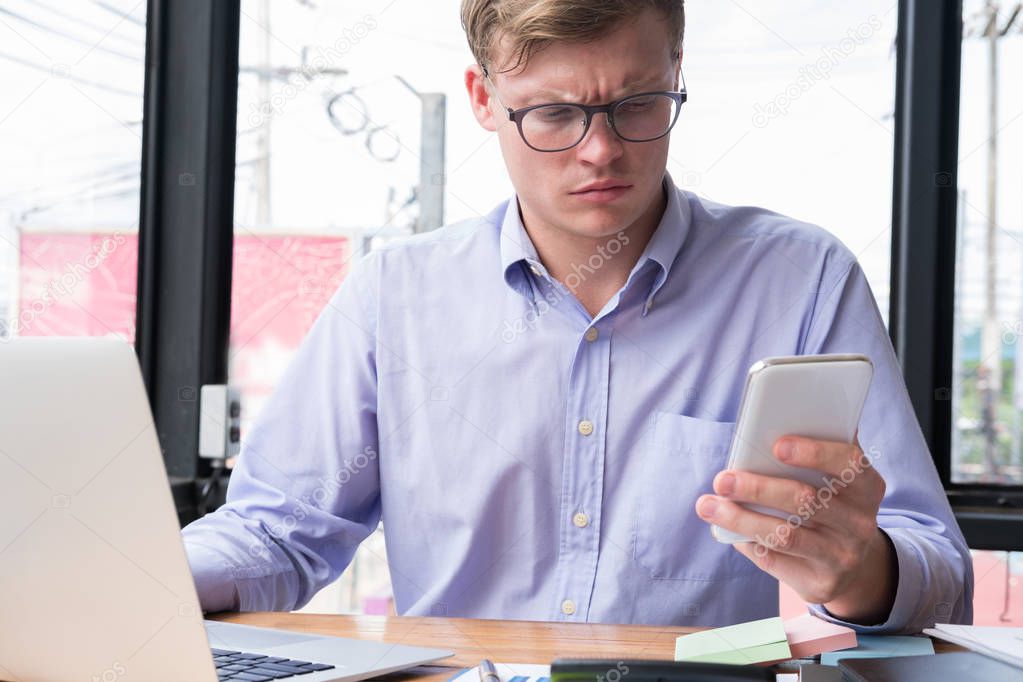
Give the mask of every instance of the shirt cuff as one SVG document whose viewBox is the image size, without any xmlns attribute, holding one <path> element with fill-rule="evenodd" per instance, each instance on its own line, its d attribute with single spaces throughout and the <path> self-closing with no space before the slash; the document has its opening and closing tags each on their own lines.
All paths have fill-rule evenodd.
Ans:
<svg viewBox="0 0 1023 682">
<path fill-rule="evenodd" d="M 285 570 L 258 577 L 240 577 L 234 582 L 237 595 L 238 610 L 243 612 L 260 611 L 291 611 L 300 608 L 309 600 L 301 597 L 302 584 L 294 570 Z"/>
<path fill-rule="evenodd" d="M 808 607 L 811 612 L 827 621 L 849 627 L 861 634 L 870 634 L 893 633 L 907 631 L 919 631 L 919 627 L 913 627 L 914 615 L 920 612 L 922 601 L 927 598 L 927 581 L 922 564 L 912 544 L 898 533 L 900 529 L 880 529 L 888 536 L 896 553 L 898 568 L 898 580 L 895 599 L 887 619 L 879 624 L 867 625 L 850 622 L 834 617 L 822 604 L 809 604 Z"/>
<path fill-rule="evenodd" d="M 238 610 L 239 598 L 229 558 L 215 549 L 186 539 L 184 545 L 188 561 L 203 612 L 234 611 Z"/>
</svg>

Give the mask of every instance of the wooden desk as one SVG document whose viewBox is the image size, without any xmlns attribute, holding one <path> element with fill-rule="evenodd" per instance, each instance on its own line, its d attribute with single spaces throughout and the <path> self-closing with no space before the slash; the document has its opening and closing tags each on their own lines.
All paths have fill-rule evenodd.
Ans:
<svg viewBox="0 0 1023 682">
<path fill-rule="evenodd" d="M 701 628 L 518 621 L 507 621 L 430 617 L 322 615 L 262 612 L 258 613 L 230 613 L 207 616 L 213 619 L 250 625 L 377 641 L 442 648 L 454 651 L 455 655 L 431 665 L 383 677 L 389 680 L 414 680 L 418 682 L 444 682 L 458 669 L 477 665 L 483 657 L 496 662 L 537 663 L 546 664 L 559 657 L 632 658 L 673 659 L 676 637 Z M 958 646 L 935 640 L 935 648 L 938 653 L 961 650 Z"/>
</svg>

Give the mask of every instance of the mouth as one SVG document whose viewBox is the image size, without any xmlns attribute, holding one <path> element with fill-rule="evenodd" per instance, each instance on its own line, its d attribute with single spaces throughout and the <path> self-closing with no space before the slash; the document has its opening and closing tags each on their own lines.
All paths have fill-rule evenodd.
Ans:
<svg viewBox="0 0 1023 682">
<path fill-rule="evenodd" d="M 611 181 L 607 182 L 594 183 L 575 191 L 568 193 L 572 196 L 585 201 L 601 203 L 615 200 L 625 195 L 632 189 L 632 185 L 622 182 Z"/>
</svg>

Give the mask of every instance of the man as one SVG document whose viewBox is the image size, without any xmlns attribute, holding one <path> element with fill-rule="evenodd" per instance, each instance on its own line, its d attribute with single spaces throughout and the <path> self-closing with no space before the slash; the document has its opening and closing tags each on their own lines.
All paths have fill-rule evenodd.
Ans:
<svg viewBox="0 0 1023 682">
<path fill-rule="evenodd" d="M 204 609 L 296 609 L 342 572 L 360 542 L 383 520 L 398 613 L 518 619 L 719 625 L 777 614 L 777 579 L 793 587 L 820 616 L 870 631 L 915 631 L 934 622 L 971 620 L 972 574 L 969 553 L 948 506 L 908 399 L 897 362 L 864 275 L 848 250 L 822 230 L 764 210 L 719 206 L 675 187 L 665 172 L 670 129 L 681 105 L 682 0 L 465 0 L 461 12 L 476 63 L 464 75 L 478 123 L 496 133 L 517 196 L 488 214 L 375 251 L 354 268 L 316 324 L 246 442 L 223 508 L 183 530 Z M 848 482 L 828 494 L 791 481 L 723 470 L 746 368 L 765 355 L 863 352 L 876 370 L 855 446 L 787 437 L 776 444 L 776 457 Z M 809 520 L 796 526 L 739 507 L 737 502 L 758 502 L 792 514 L 811 508 Z M 729 547 L 712 539 L 709 522 L 760 540 Z"/>
</svg>

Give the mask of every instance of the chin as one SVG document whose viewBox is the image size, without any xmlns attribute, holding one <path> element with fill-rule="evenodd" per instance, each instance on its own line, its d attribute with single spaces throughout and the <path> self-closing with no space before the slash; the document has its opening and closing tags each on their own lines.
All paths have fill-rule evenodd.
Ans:
<svg viewBox="0 0 1023 682">
<path fill-rule="evenodd" d="M 566 215 L 562 223 L 568 231 L 578 234 L 594 237 L 612 235 L 633 225 L 643 214 L 642 208 L 621 206 L 623 207 L 602 206 L 590 208 L 584 211 L 573 211 Z"/>
<path fill-rule="evenodd" d="M 604 220 L 588 222 L 582 222 L 575 220 L 567 220 L 562 223 L 564 231 L 583 237 L 594 239 L 603 238 L 612 238 L 620 232 L 628 229 L 634 222 L 634 220 L 626 220 Z"/>
</svg>

